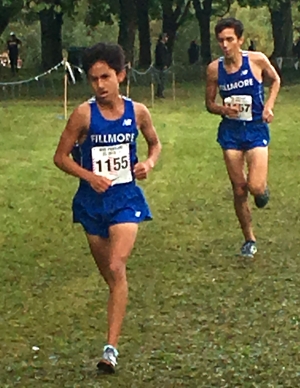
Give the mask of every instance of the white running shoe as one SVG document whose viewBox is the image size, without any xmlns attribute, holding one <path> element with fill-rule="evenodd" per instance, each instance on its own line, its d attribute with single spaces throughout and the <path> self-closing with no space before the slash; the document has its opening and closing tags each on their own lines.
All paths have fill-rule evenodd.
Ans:
<svg viewBox="0 0 300 388">
<path fill-rule="evenodd" d="M 114 347 L 110 345 L 106 345 L 103 350 L 103 354 L 102 358 L 97 365 L 98 370 L 99 370 L 104 373 L 109 374 L 115 373 L 115 368 L 117 364 L 118 351 Z"/>
</svg>

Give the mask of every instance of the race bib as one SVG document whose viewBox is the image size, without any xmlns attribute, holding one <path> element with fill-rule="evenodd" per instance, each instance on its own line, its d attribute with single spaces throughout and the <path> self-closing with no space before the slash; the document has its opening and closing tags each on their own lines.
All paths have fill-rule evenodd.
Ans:
<svg viewBox="0 0 300 388">
<path fill-rule="evenodd" d="M 252 119 L 252 96 L 246 95 L 240 95 L 238 96 L 234 96 L 228 97 L 224 99 L 224 105 L 226 106 L 233 107 L 237 107 L 239 110 L 239 116 L 234 120 L 251 121 Z"/>
<path fill-rule="evenodd" d="M 121 144 L 112 146 L 105 146 L 93 147 L 91 151 L 92 159 L 93 173 L 99 176 L 103 176 L 111 180 L 112 180 L 112 185 L 127 183 L 133 180 L 130 163 L 130 154 L 129 143 L 125 144 Z"/>
</svg>

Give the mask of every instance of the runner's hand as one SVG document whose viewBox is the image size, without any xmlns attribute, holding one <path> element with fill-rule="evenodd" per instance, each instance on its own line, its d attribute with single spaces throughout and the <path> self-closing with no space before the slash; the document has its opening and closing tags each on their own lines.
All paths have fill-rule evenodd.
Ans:
<svg viewBox="0 0 300 388">
<path fill-rule="evenodd" d="M 141 180 L 146 179 L 148 175 L 148 174 L 153 167 L 150 162 L 146 161 L 147 162 L 141 162 L 137 163 L 134 167 L 134 172 L 133 170 L 136 179 Z"/>
<path fill-rule="evenodd" d="M 105 192 L 111 186 L 112 182 L 112 181 L 107 178 L 102 176 L 98 176 L 94 174 L 93 174 L 89 180 L 89 182 L 91 186 L 96 192 L 101 193 Z"/>
<path fill-rule="evenodd" d="M 238 118 L 239 114 L 239 110 L 237 106 L 225 106 L 225 115 L 229 117 L 230 118 Z"/>
<path fill-rule="evenodd" d="M 274 115 L 274 114 L 271 108 L 266 104 L 264 108 L 262 118 L 263 116 L 263 121 L 268 122 L 266 123 L 271 123 L 273 121 Z"/>
</svg>

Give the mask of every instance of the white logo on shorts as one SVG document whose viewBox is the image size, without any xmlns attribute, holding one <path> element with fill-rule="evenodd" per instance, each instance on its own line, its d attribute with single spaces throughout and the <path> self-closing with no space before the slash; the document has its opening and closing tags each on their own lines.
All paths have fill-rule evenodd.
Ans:
<svg viewBox="0 0 300 388">
<path fill-rule="evenodd" d="M 141 211 L 136 211 L 135 213 L 135 217 L 140 217 L 141 215 Z"/>
<path fill-rule="evenodd" d="M 264 139 L 263 142 L 264 145 L 268 145 L 266 144 L 268 143 L 267 140 Z"/>
</svg>

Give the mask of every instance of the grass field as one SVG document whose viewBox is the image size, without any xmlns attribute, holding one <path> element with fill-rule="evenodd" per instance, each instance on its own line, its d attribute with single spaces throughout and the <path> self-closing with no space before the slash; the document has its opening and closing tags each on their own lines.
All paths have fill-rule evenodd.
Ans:
<svg viewBox="0 0 300 388">
<path fill-rule="evenodd" d="M 300 86 L 282 88 L 275 111 L 276 118 L 272 128 L 269 183 L 272 199 L 265 210 L 253 209 L 253 219 L 258 240 L 259 252 L 254 261 L 241 260 L 236 255 L 243 241 L 233 210 L 230 187 L 219 147 L 215 141 L 218 118 L 205 112 L 203 100 L 203 89 L 193 86 L 179 88 L 176 103 L 170 99 L 156 103 L 151 111 L 163 145 L 162 157 L 157 167 L 143 186 L 154 215 L 154 221 L 141 226 L 137 244 L 128 265 L 130 301 L 119 348 L 120 354 L 117 375 L 108 377 L 98 376 L 95 369 L 106 336 L 106 286 L 100 279 L 90 254 L 81 228 L 71 224 L 71 198 L 77 186 L 76 179 L 66 176 L 53 166 L 52 157 L 64 122 L 56 117 L 63 112 L 59 102 L 48 101 L 24 102 L 5 101 L 1 106 L 0 177 L 0 264 L 1 268 L 0 341 L 0 387 L 43 388 L 99 388 L 118 387 L 141 388 L 202 387 L 235 388 L 299 387 L 300 378 L 299 349 L 300 301 L 299 200 L 300 178 L 299 169 L 300 119 L 299 100 Z M 133 89 L 133 96 L 142 99 L 143 92 Z M 145 147 L 140 140 L 140 156 L 145 155 Z M 37 352 L 32 350 L 33 345 L 41 349 Z"/>
</svg>

